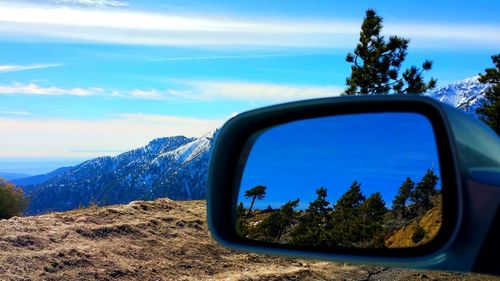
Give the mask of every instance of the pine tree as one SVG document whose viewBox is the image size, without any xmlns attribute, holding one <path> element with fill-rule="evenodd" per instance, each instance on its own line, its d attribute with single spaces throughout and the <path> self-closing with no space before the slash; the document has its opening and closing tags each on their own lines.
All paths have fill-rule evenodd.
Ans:
<svg viewBox="0 0 500 281">
<path fill-rule="evenodd" d="M 281 225 L 282 224 L 281 219 L 280 213 L 277 211 L 272 212 L 267 216 L 259 223 L 251 233 L 252 237 L 251 238 L 259 241 L 274 242 L 280 231 Z"/>
<path fill-rule="evenodd" d="M 412 195 L 415 184 L 409 177 L 407 177 L 400 187 L 397 196 L 394 198 L 392 206 L 392 210 L 397 214 L 401 216 L 401 218 L 406 218 L 406 204 Z"/>
<path fill-rule="evenodd" d="M 407 54 L 409 39 L 402 38 L 397 36 L 392 36 L 387 40 L 381 34 L 383 18 L 377 15 L 374 10 L 368 9 L 366 13 L 361 29 L 359 41 L 353 53 L 349 53 L 346 57 L 346 61 L 351 64 L 351 75 L 346 80 L 347 88 L 344 93 L 348 95 L 361 94 L 388 94 L 392 93 L 399 94 L 420 94 L 436 86 L 436 80 L 432 77 L 428 83 L 424 82 L 422 75 L 424 71 L 429 71 L 432 67 L 432 61 L 426 60 L 422 65 L 422 69 L 412 66 L 406 70 L 399 78 L 399 72 Z"/>
<path fill-rule="evenodd" d="M 242 202 L 240 202 L 237 207 L 236 211 L 237 217 L 242 217 L 244 215 L 245 211 L 245 209 Z"/>
<path fill-rule="evenodd" d="M 437 194 L 436 186 L 439 178 L 432 169 L 428 169 L 426 173 L 421 180 L 421 181 L 416 184 L 415 189 L 411 197 L 412 200 L 415 204 L 419 215 L 423 214 L 433 206 L 433 199 L 432 201 L 433 196 Z"/>
<path fill-rule="evenodd" d="M 331 208 L 329 207 L 330 203 L 326 200 L 327 194 L 327 189 L 323 187 L 316 190 L 317 198 L 313 201 L 309 203 L 309 207 L 305 211 L 304 215 L 300 218 L 297 226 L 292 230 L 291 241 L 292 244 L 315 246 L 325 246 L 327 239 L 325 235 L 327 227 L 326 225 L 329 219 L 329 215 Z"/>
<path fill-rule="evenodd" d="M 248 223 L 245 219 L 245 209 L 242 202 L 240 202 L 236 210 L 236 230 L 237 232 L 240 237 L 246 237 L 248 234 Z"/>
<path fill-rule="evenodd" d="M 500 54 L 492 56 L 493 63 L 495 64 L 495 68 L 487 68 L 484 74 L 480 74 L 479 82 L 490 85 L 485 94 L 485 101 L 476 111 L 480 118 L 482 120 L 488 125 L 500 136 Z"/>
<path fill-rule="evenodd" d="M 361 214 L 363 223 L 375 222 L 380 223 L 384 220 L 384 217 L 388 209 L 385 207 L 385 203 L 381 196 L 381 192 L 376 192 L 366 199 L 360 207 Z"/>
<path fill-rule="evenodd" d="M 360 214 L 360 206 L 364 203 L 365 199 L 364 195 L 361 192 L 361 184 L 356 181 L 354 181 L 348 191 L 341 196 L 334 206 L 334 211 L 332 215 L 332 226 L 330 235 L 332 240 L 335 241 L 342 246 L 352 246 L 352 244 L 361 241 L 364 236 L 360 232 L 362 222 Z"/>
<path fill-rule="evenodd" d="M 248 215 L 250 214 L 256 199 L 258 199 L 260 200 L 264 198 L 266 193 L 266 187 L 261 185 L 258 185 L 248 190 L 244 193 L 245 198 L 252 198 L 251 201 L 247 214 Z"/>
<path fill-rule="evenodd" d="M 295 199 L 297 200 L 289 201 L 286 203 L 281 207 L 279 212 L 281 217 L 281 223 L 278 234 L 276 239 L 279 241 L 284 232 L 292 225 L 296 223 L 297 219 L 297 214 L 295 210 L 295 209 L 298 205 L 300 201 L 299 199 Z"/>
<path fill-rule="evenodd" d="M 335 212 L 343 212 L 351 216 L 356 216 L 358 213 L 358 209 L 365 200 L 366 199 L 361 192 L 361 184 L 356 181 L 354 181 L 348 191 L 341 196 L 334 206 Z"/>
<path fill-rule="evenodd" d="M 387 212 L 387 208 L 385 207 L 385 203 L 381 196 L 381 192 L 376 192 L 366 199 L 360 207 L 361 223 L 362 240 L 365 242 L 370 242 L 372 245 L 374 240 L 378 240 L 376 238 L 380 236 L 383 231 L 383 224 L 385 215 Z"/>
<path fill-rule="evenodd" d="M 299 199 L 295 199 L 297 200 L 289 201 L 281 206 L 279 210 L 272 212 L 266 217 L 257 225 L 256 230 L 252 233 L 255 237 L 255 239 L 270 242 L 279 242 L 283 234 L 290 226 L 296 222 L 297 218 L 297 214 L 295 210 L 299 203 Z"/>
</svg>

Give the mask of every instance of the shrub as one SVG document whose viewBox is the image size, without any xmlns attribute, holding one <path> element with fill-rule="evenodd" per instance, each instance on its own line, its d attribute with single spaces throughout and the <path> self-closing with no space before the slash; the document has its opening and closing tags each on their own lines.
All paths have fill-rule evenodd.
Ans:
<svg viewBox="0 0 500 281">
<path fill-rule="evenodd" d="M 1 178 L 0 179 L 0 219 L 8 219 L 14 216 L 18 216 L 22 214 L 25 209 L 27 205 L 27 199 L 24 194 L 24 192 L 13 184 Z"/>
<path fill-rule="evenodd" d="M 411 238 L 412 240 L 415 244 L 419 242 L 424 238 L 426 233 L 424 229 L 418 224 L 416 224 L 416 226 Z"/>
</svg>

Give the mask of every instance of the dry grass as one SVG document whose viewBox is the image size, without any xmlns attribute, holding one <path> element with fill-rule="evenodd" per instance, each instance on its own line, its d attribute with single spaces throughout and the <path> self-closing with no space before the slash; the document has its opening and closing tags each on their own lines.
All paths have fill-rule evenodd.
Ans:
<svg viewBox="0 0 500 281">
<path fill-rule="evenodd" d="M 32 217 L 14 218 L 0 221 L 0 280 L 205 280 L 419 280 L 426 277 L 430 280 L 500 280 L 495 278 L 476 275 L 413 271 L 291 259 L 244 253 L 228 250 L 218 245 L 210 238 L 205 221 L 205 207 L 203 201 L 174 201 L 167 199 L 159 199 L 154 201 L 146 202 L 139 201 L 128 204 L 100 208 L 96 207 L 60 213 L 54 213 Z"/>
</svg>

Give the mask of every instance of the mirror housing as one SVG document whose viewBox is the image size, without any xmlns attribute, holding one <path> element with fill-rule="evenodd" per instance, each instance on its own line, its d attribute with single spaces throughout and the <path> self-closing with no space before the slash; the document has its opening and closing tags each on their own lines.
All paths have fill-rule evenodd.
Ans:
<svg viewBox="0 0 500 281">
<path fill-rule="evenodd" d="M 500 200 L 500 140 L 494 132 L 485 125 L 454 108 L 426 97 L 410 96 L 355 96 L 309 100 L 273 106 L 243 113 L 229 120 L 218 133 L 210 161 L 207 198 L 207 208 L 208 222 L 213 237 L 221 244 L 234 249 L 269 254 L 357 263 L 425 269 L 434 269 L 498 273 L 500 266 L 495 256 L 500 247 L 498 225 L 500 214 L 498 204 Z M 431 122 L 436 140 L 443 183 L 447 186 L 443 207 L 443 225 L 438 235 L 432 242 L 420 247 L 404 249 L 323 249 L 264 243 L 241 238 L 234 229 L 236 206 L 245 158 L 251 148 L 252 137 L 258 132 L 274 126 L 298 120 L 346 114 L 369 113 L 380 113 L 382 112 L 399 112 L 418 113 L 427 117 Z"/>
</svg>

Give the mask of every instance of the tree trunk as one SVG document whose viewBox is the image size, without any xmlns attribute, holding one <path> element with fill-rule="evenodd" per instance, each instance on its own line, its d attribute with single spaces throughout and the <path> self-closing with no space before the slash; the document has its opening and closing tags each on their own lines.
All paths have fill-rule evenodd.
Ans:
<svg viewBox="0 0 500 281">
<path fill-rule="evenodd" d="M 250 206 L 247 213 L 247 216 L 250 215 L 252 209 L 256 198 L 258 196 L 253 196 Z"/>
</svg>

